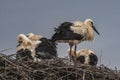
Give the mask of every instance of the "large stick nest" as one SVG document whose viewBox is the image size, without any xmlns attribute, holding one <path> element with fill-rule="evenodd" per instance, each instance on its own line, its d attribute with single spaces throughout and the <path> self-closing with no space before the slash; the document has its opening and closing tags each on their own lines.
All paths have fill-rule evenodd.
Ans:
<svg viewBox="0 0 120 80">
<path fill-rule="evenodd" d="M 103 65 L 99 66 L 87 66 L 79 64 L 76 65 L 78 66 L 74 66 L 71 62 L 70 64 L 69 59 L 65 58 L 60 58 L 45 60 L 43 60 L 39 62 L 20 61 L 15 60 L 14 56 L 12 55 L 8 55 L 0 54 L 0 80 L 120 80 L 120 74 L 119 70 L 112 70 L 108 68 Z"/>
</svg>

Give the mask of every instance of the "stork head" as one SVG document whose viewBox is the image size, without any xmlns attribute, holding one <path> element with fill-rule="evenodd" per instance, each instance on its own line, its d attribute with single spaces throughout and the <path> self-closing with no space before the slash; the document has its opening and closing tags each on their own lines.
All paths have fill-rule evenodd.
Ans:
<svg viewBox="0 0 120 80">
<path fill-rule="evenodd" d="M 26 35 L 29 39 L 30 38 L 35 35 L 34 34 L 34 33 L 29 33 Z"/>
<path fill-rule="evenodd" d="M 95 54 L 95 52 L 93 50 L 89 49 L 84 49 L 77 51 L 78 53 L 78 55 L 86 55 Z"/>
<path fill-rule="evenodd" d="M 21 43 L 27 41 L 27 37 L 23 34 L 19 34 L 17 37 L 18 44 L 19 43 Z"/>
<path fill-rule="evenodd" d="M 88 54 L 95 54 L 95 52 L 93 50 L 89 49 L 87 49 Z"/>
<path fill-rule="evenodd" d="M 26 36 L 31 40 L 33 41 L 37 41 L 43 37 L 43 36 L 32 33 L 28 33 Z"/>
<path fill-rule="evenodd" d="M 18 43 L 22 43 L 24 40 L 24 34 L 19 34 L 17 37 L 17 39 Z"/>
<path fill-rule="evenodd" d="M 97 29 L 96 29 L 94 25 L 93 20 L 90 19 L 86 19 L 84 23 L 91 26 L 95 32 L 99 35 L 100 35 L 100 34 Z"/>
<path fill-rule="evenodd" d="M 19 34 L 17 38 L 17 40 L 19 44 L 32 45 L 32 43 L 30 39 L 26 37 L 27 36 L 23 34 Z"/>
</svg>

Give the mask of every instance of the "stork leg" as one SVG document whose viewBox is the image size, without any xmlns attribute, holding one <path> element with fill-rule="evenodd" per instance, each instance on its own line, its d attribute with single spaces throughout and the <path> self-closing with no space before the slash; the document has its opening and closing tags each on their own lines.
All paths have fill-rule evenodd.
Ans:
<svg viewBox="0 0 120 80">
<path fill-rule="evenodd" d="M 75 43 L 74 54 L 74 62 L 76 66 L 77 61 L 77 57 L 76 53 L 77 45 Z"/>
<path fill-rule="evenodd" d="M 70 59 L 70 63 L 73 59 L 72 54 L 72 49 L 73 45 L 69 44 L 70 46 L 70 51 L 69 55 Z"/>
</svg>

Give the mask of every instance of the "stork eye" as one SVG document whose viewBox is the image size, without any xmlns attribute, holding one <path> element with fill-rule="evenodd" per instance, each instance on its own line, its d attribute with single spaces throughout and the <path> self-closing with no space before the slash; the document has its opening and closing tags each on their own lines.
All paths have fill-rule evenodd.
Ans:
<svg viewBox="0 0 120 80">
<path fill-rule="evenodd" d="M 29 37 L 27 34 L 26 37 Z"/>
<path fill-rule="evenodd" d="M 18 43 L 22 43 L 22 41 L 18 41 Z"/>
<path fill-rule="evenodd" d="M 95 23 L 91 22 L 92 25 Z"/>
<path fill-rule="evenodd" d="M 94 54 L 92 51 L 90 54 Z"/>
</svg>

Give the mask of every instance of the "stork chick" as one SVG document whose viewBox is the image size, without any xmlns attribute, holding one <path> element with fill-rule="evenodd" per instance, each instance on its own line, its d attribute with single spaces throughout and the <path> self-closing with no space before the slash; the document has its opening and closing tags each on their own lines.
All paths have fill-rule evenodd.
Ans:
<svg viewBox="0 0 120 80">
<path fill-rule="evenodd" d="M 84 49 L 76 51 L 77 61 L 81 63 L 82 64 L 95 66 L 96 64 L 97 66 L 98 58 L 93 50 L 89 49 Z M 68 54 L 72 56 L 73 58 L 74 56 L 74 50 L 71 51 L 71 55 L 70 53 L 70 49 L 68 49 Z"/>
</svg>

